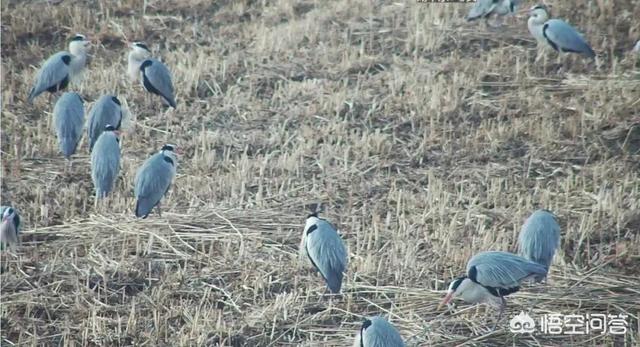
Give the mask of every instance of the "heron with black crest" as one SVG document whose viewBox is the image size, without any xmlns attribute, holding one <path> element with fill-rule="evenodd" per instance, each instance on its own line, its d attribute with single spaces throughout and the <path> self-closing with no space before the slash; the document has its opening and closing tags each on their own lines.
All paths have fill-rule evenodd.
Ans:
<svg viewBox="0 0 640 347">
<path fill-rule="evenodd" d="M 176 155 L 177 147 L 172 144 L 165 144 L 160 150 L 145 161 L 138 171 L 135 178 L 135 186 L 134 190 L 136 199 L 135 216 L 144 219 L 150 214 L 154 207 L 157 207 L 158 216 L 161 216 L 160 201 L 167 193 L 176 175 L 177 159 Z"/>
<path fill-rule="evenodd" d="M 164 63 L 156 59 L 152 58 L 152 54 L 147 45 L 141 42 L 133 42 L 130 46 L 131 50 L 128 55 L 128 74 L 132 82 L 139 80 L 145 89 L 150 93 L 160 96 L 163 102 L 176 109 L 175 92 L 170 71 Z"/>
</svg>

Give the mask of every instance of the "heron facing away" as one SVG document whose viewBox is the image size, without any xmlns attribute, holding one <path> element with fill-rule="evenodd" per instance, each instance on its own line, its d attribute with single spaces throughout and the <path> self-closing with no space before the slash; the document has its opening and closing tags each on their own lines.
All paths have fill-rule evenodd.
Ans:
<svg viewBox="0 0 640 347">
<path fill-rule="evenodd" d="M 519 4 L 520 0 L 477 0 L 471 9 L 466 18 L 467 21 L 473 21 L 481 18 L 485 18 L 485 22 L 489 25 L 489 19 L 492 15 L 501 19 L 504 16 L 514 13 L 518 4 Z"/>
<path fill-rule="evenodd" d="M 334 227 L 324 219 L 318 217 L 317 213 L 313 213 L 307 218 L 303 232 L 303 237 L 301 245 L 303 254 L 306 254 L 311 263 L 320 273 L 324 279 L 329 290 L 335 294 L 340 292 L 342 284 L 343 276 L 348 264 L 347 253 L 345 245 Z"/>
<path fill-rule="evenodd" d="M 467 262 L 467 274 L 454 280 L 450 284 L 448 292 L 439 307 L 449 303 L 453 298 L 458 297 L 469 303 L 484 303 L 499 310 L 497 325 L 506 307 L 506 301 L 504 297 L 518 291 L 521 282 L 539 276 L 546 276 L 547 271 L 544 266 L 507 252 L 491 251 L 478 253 Z"/>
<path fill-rule="evenodd" d="M 112 125 L 115 130 L 120 130 L 123 118 L 123 109 L 120 100 L 115 96 L 108 94 L 101 96 L 94 104 L 89 112 L 89 122 L 87 130 L 89 141 L 89 150 L 92 151 L 94 146 L 100 135 L 105 129 L 107 125 Z"/>
<path fill-rule="evenodd" d="M 595 58 L 596 54 L 584 38 L 572 26 L 560 19 L 550 19 L 550 14 L 548 8 L 543 5 L 536 5 L 530 11 L 530 17 L 528 20 L 528 28 L 533 37 L 541 44 L 548 45 L 558 52 L 568 52 L 581 54 L 590 58 Z"/>
<path fill-rule="evenodd" d="M 176 156 L 176 145 L 165 144 L 158 153 L 153 155 L 145 161 L 138 171 L 135 178 L 135 195 L 136 199 L 135 216 L 145 218 L 149 215 L 153 208 L 157 206 L 158 213 L 161 217 L 160 200 L 168 191 L 176 174 L 177 159 Z"/>
<path fill-rule="evenodd" d="M 77 79 L 81 74 L 86 64 L 87 58 L 87 52 L 90 42 L 84 35 L 76 34 L 69 43 L 69 51 L 62 51 L 53 55 L 46 60 L 38 72 L 33 86 L 29 94 L 28 99 L 29 103 L 33 103 L 34 99 L 41 94 L 46 91 L 53 93 L 63 90 L 68 86 L 69 82 Z"/>
<path fill-rule="evenodd" d="M 68 161 L 75 152 L 78 144 L 81 138 L 84 125 L 84 102 L 78 93 L 72 92 L 65 92 L 57 101 L 53 109 L 54 124 L 59 144 L 60 149 L 64 156 Z"/>
<path fill-rule="evenodd" d="M 104 130 L 99 136 L 91 153 L 91 174 L 95 189 L 96 199 L 96 205 L 98 200 L 106 197 L 113 189 L 120 170 L 120 157 L 119 132 L 111 125 L 107 125 Z"/>
<path fill-rule="evenodd" d="M 537 210 L 527 219 L 523 225 L 519 236 L 518 243 L 519 254 L 529 260 L 544 266 L 548 271 L 560 242 L 560 227 L 554 215 L 549 210 Z M 540 282 L 544 277 L 536 276 L 535 281 Z"/>
<path fill-rule="evenodd" d="M 131 44 L 131 50 L 128 56 L 128 73 L 132 83 L 139 79 L 145 89 L 150 93 L 160 96 L 164 102 L 175 109 L 176 108 L 175 93 L 170 72 L 165 64 L 151 57 L 151 52 L 145 44 L 140 42 L 135 42 Z"/>
<path fill-rule="evenodd" d="M 404 343 L 397 329 L 383 317 L 375 316 L 364 320 L 354 342 L 353 347 L 404 347 Z"/>
<path fill-rule="evenodd" d="M 0 243 L 1 249 L 6 249 L 7 247 L 11 247 L 18 244 L 19 240 L 19 235 L 20 219 L 19 215 L 16 210 L 12 207 L 8 206 L 0 206 L 0 214 L 2 217 L 2 221 L 0 225 Z"/>
</svg>

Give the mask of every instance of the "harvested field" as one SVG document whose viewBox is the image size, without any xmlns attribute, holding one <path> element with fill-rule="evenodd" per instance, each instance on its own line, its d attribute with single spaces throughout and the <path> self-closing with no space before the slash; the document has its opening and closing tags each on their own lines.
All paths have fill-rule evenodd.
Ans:
<svg viewBox="0 0 640 347">
<path fill-rule="evenodd" d="M 599 55 L 596 63 L 574 55 L 558 61 L 551 51 L 536 65 L 536 43 L 527 30 L 526 14 L 497 31 L 463 21 L 470 5 L 372 1 L 311 1 L 97 0 L 2 1 L 2 194 L 2 205 L 15 205 L 23 219 L 21 246 L 2 255 L 1 294 L 1 346 L 350 346 L 364 316 L 383 314 L 398 328 L 408 346 L 637 346 L 640 342 L 640 57 L 629 52 L 640 37 L 640 0 L 551 1 L 554 15 L 579 28 Z M 86 135 L 68 172 L 52 128 L 53 99 L 43 94 L 30 106 L 26 99 L 42 60 L 65 48 L 74 33 L 85 33 L 94 43 L 83 83 L 70 87 L 84 97 L 86 111 L 103 93 L 114 93 L 127 102 L 133 119 L 121 138 L 122 166 L 116 190 L 103 206 L 95 206 Z M 563 237 L 546 285 L 527 285 L 508 298 L 508 311 L 494 332 L 495 312 L 458 301 L 453 311 L 436 310 L 450 280 L 462 274 L 469 256 L 484 250 L 515 251 L 518 233 L 525 218 L 537 208 L 551 209 L 559 218 Z M 298 253 L 305 217 L 316 205 L 339 230 L 350 251 L 342 295 L 325 295 L 324 281 Z M 163 213 L 141 220 L 134 217 L 133 179 L 140 164 L 166 142 L 181 146 L 176 180 L 163 202 Z M 549 313 L 627 315 L 627 334 L 514 334 L 508 321 L 522 310 L 537 319 Z M 172 70 L 178 109 L 167 109 L 126 77 L 126 41 L 143 41 Z"/>
</svg>

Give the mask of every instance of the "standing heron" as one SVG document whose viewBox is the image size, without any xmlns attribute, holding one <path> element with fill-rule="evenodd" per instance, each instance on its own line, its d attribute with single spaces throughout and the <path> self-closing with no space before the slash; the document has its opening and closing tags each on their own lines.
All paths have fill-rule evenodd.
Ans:
<svg viewBox="0 0 640 347">
<path fill-rule="evenodd" d="M 119 173 L 120 167 L 120 155 L 119 134 L 114 126 L 108 124 L 95 143 L 91 156 L 91 174 L 95 189 L 96 199 L 96 205 L 98 200 L 104 198 L 112 191 Z"/>
<path fill-rule="evenodd" d="M 89 140 L 89 149 L 92 150 L 101 133 L 104 131 L 107 125 L 113 125 L 114 129 L 118 130 L 121 128 L 123 116 L 123 109 L 120 100 L 115 96 L 108 94 L 100 96 L 89 112 L 89 122 L 87 131 Z"/>
<path fill-rule="evenodd" d="M 59 144 L 60 150 L 71 165 L 70 157 L 75 153 L 78 144 L 81 138 L 84 125 L 84 102 L 78 93 L 72 92 L 66 92 L 60 97 L 56 103 L 53 111 L 54 123 Z"/>
<path fill-rule="evenodd" d="M 353 347 L 404 347 L 404 343 L 397 329 L 385 319 L 379 316 L 378 316 L 365 319 L 358 333 L 354 342 Z"/>
<path fill-rule="evenodd" d="M 519 236 L 518 243 L 519 254 L 529 260 L 544 266 L 548 271 L 560 242 L 560 227 L 554 215 L 548 210 L 541 209 L 536 211 L 527 219 L 523 225 Z M 536 277 L 535 281 L 540 282 L 545 277 Z"/>
<path fill-rule="evenodd" d="M 566 52 L 582 54 L 590 58 L 595 58 L 596 54 L 584 38 L 569 24 L 559 19 L 550 19 L 550 14 L 546 6 L 542 5 L 536 5 L 530 11 L 530 17 L 528 20 L 528 28 L 533 37 L 538 41 L 538 43 L 543 45 L 547 44 L 556 51 L 561 53 Z"/>
<path fill-rule="evenodd" d="M 478 253 L 467 262 L 467 274 L 452 281 L 447 294 L 438 308 L 449 303 L 453 298 L 458 297 L 469 303 L 484 303 L 499 310 L 498 320 L 496 322 L 496 326 L 502 316 L 507 303 L 504 297 L 518 291 L 521 282 L 539 276 L 546 276 L 547 271 L 545 267 L 508 252 L 490 251 Z"/>
<path fill-rule="evenodd" d="M 35 82 L 29 94 L 28 100 L 31 104 L 35 98 L 45 91 L 55 93 L 66 88 L 70 81 L 76 80 L 81 74 L 86 64 L 87 58 L 87 52 L 90 41 L 86 39 L 84 35 L 76 34 L 69 43 L 69 51 L 62 51 L 53 55 L 45 61 L 36 76 Z"/>
<path fill-rule="evenodd" d="M 0 214 L 2 217 L 2 221 L 0 225 L 0 246 L 4 249 L 11 247 L 18 244 L 19 240 L 19 234 L 20 218 L 17 212 L 13 207 L 7 206 L 0 206 Z"/>
<path fill-rule="evenodd" d="M 473 21 L 481 18 L 485 18 L 485 22 L 489 27 L 489 20 L 491 16 L 495 16 L 501 19 L 505 16 L 514 13 L 519 1 L 520 0 L 477 0 L 466 17 L 466 21 Z"/>
<path fill-rule="evenodd" d="M 151 52 L 145 44 L 140 42 L 135 42 L 131 44 L 131 50 L 128 56 L 128 73 L 132 83 L 139 79 L 145 89 L 149 92 L 160 96 L 164 102 L 175 109 L 176 107 L 175 94 L 170 71 L 168 69 L 165 64 L 151 57 Z"/>
<path fill-rule="evenodd" d="M 175 145 L 165 144 L 158 153 L 155 154 L 145 161 L 138 171 L 135 178 L 135 193 L 136 201 L 135 216 L 145 218 L 149 215 L 153 208 L 157 206 L 158 213 L 161 217 L 160 200 L 167 193 L 176 174 L 177 159 L 175 151 L 176 149 Z"/>
<path fill-rule="evenodd" d="M 333 226 L 325 220 L 318 217 L 317 213 L 313 213 L 307 218 L 303 233 L 303 237 L 301 245 L 303 251 L 308 257 L 311 263 L 320 273 L 324 279 L 329 289 L 332 293 L 339 293 L 342 285 L 343 274 L 346 269 L 348 264 L 347 253 L 344 243 Z"/>
</svg>

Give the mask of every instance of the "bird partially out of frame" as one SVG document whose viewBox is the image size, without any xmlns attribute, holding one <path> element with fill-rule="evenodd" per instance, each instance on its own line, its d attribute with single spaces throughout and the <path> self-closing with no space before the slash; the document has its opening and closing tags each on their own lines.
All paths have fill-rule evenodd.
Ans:
<svg viewBox="0 0 640 347">
<path fill-rule="evenodd" d="M 490 27 L 489 20 L 492 17 L 498 17 L 501 21 L 504 16 L 514 14 L 518 5 L 520 0 L 477 0 L 470 10 L 466 18 L 467 21 L 473 21 L 481 18 L 485 18 L 485 23 Z"/>
<path fill-rule="evenodd" d="M 4 249 L 11 248 L 19 243 L 19 236 L 20 218 L 18 213 L 13 207 L 7 206 L 0 206 L 0 215 L 2 219 L 0 226 L 0 249 Z"/>
<path fill-rule="evenodd" d="M 354 342 L 353 347 L 404 347 L 404 343 L 397 329 L 383 317 L 377 316 L 376 317 L 366 318 L 363 322 L 357 335 Z"/>
</svg>

